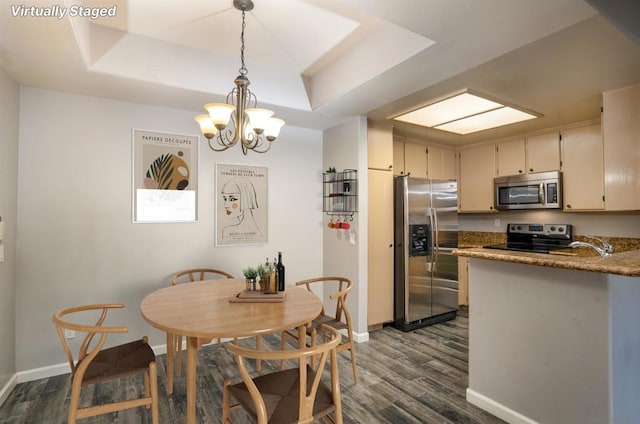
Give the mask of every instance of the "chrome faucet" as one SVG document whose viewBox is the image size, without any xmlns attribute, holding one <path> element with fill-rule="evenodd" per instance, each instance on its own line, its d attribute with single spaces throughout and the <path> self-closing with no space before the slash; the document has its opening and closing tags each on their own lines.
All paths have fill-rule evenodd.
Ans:
<svg viewBox="0 0 640 424">
<path fill-rule="evenodd" d="M 585 237 L 587 237 L 597 241 L 601 243 L 605 252 L 609 253 L 609 254 L 613 253 L 614 250 L 612 245 L 609 243 L 597 237 L 590 235 L 585 235 Z"/>
<path fill-rule="evenodd" d="M 613 246 L 607 242 L 599 238 L 589 235 L 584 236 L 594 240 L 595 240 L 601 243 L 603 247 L 598 247 L 591 243 L 580 241 L 576 241 L 572 242 L 567 246 L 572 248 L 583 247 L 588 247 L 594 250 L 601 256 L 610 256 L 613 251 Z"/>
</svg>

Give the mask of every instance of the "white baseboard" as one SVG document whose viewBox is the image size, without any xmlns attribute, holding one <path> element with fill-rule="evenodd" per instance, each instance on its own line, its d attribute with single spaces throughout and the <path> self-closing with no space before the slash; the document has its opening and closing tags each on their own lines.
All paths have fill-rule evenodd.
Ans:
<svg viewBox="0 0 640 424">
<path fill-rule="evenodd" d="M 479 393 L 467 388 L 466 393 L 466 397 L 467 401 L 501 419 L 511 424 L 539 424 L 538 422 L 527 417 Z"/>
<path fill-rule="evenodd" d="M 17 372 L 16 376 L 17 384 L 33 381 L 40 379 L 47 378 L 70 373 L 70 370 L 68 362 L 58 364 Z M 151 347 L 156 355 L 166 354 L 166 345 L 159 345 Z"/>
<path fill-rule="evenodd" d="M 65 374 L 70 373 L 69 362 L 66 362 L 58 364 L 22 371 L 17 372 L 17 382 L 18 384 L 37 380 Z"/>
<path fill-rule="evenodd" d="M 18 384 L 70 373 L 70 370 L 68 362 L 58 364 L 27 370 L 17 372 L 10 381 L 0 391 L 0 405 L 4 400 L 1 396 L 7 396 L 17 383 Z M 159 355 L 166 354 L 167 351 L 166 344 L 160 345 L 152 346 L 155 355 Z M 368 333 L 360 334 L 354 333 L 354 340 L 359 343 L 368 341 Z M 183 339 L 182 346 L 183 350 L 186 350 L 186 339 Z M 217 339 L 209 343 L 202 346 L 205 346 L 217 343 Z M 222 342 L 234 340 L 230 338 L 223 338 Z"/>
<path fill-rule="evenodd" d="M 361 343 L 368 342 L 369 340 L 369 332 L 362 333 L 358 333 L 354 332 L 353 334 L 354 340 L 357 343 Z"/>
<path fill-rule="evenodd" d="M 17 383 L 17 378 L 16 374 L 13 374 L 12 376 L 6 384 L 1 388 L 0 389 L 0 407 L 5 402 L 12 390 L 16 387 Z"/>
<path fill-rule="evenodd" d="M 47 378 L 70 373 L 70 370 L 68 362 L 17 372 L 14 378 L 14 388 L 16 383 L 18 384 L 33 381 L 44 378 Z M 160 345 L 152 346 L 155 355 L 167 354 L 166 344 Z M 183 350 L 186 350 L 186 339 L 183 339 Z M 223 342 L 233 340 L 231 339 L 223 339 Z M 13 388 L 12 386 L 8 391 L 10 392 Z M 214 342 L 203 345 L 205 346 L 213 343 Z M 1 396 L 3 392 L 0 392 Z"/>
</svg>

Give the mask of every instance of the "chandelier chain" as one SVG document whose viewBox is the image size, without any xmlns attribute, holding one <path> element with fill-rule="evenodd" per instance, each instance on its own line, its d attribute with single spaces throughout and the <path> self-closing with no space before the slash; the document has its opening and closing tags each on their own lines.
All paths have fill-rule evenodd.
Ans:
<svg viewBox="0 0 640 424">
<path fill-rule="evenodd" d="M 246 11 L 242 10 L 242 20 L 241 41 L 241 67 L 239 70 L 240 75 L 245 76 L 248 72 L 248 71 L 245 65 L 244 53 L 245 51 L 245 42 L 244 40 L 246 23 L 245 22 L 245 12 Z"/>
</svg>

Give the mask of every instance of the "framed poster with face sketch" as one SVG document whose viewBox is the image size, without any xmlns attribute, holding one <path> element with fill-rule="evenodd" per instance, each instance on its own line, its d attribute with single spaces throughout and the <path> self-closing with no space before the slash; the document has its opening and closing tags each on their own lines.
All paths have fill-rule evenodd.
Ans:
<svg viewBox="0 0 640 424">
<path fill-rule="evenodd" d="M 215 229 L 217 246 L 264 243 L 268 242 L 268 167 L 263 167 L 232 164 L 216 163 L 216 205 L 215 210 L 216 222 Z"/>
<path fill-rule="evenodd" d="M 132 129 L 132 156 L 133 160 L 132 171 L 132 219 L 134 223 L 185 222 L 198 222 L 198 174 L 199 136 L 172 134 Z"/>
</svg>

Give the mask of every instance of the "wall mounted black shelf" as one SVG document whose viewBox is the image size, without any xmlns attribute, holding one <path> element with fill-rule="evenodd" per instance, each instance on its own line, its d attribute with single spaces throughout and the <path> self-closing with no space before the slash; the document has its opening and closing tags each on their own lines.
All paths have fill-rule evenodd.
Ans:
<svg viewBox="0 0 640 424">
<path fill-rule="evenodd" d="M 329 215 L 352 216 L 357 210 L 358 185 L 357 170 L 351 169 L 346 169 L 340 172 L 327 172 L 323 174 L 323 212 Z"/>
</svg>

